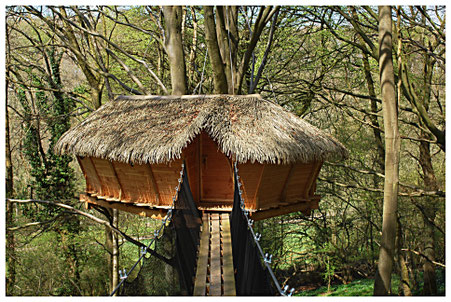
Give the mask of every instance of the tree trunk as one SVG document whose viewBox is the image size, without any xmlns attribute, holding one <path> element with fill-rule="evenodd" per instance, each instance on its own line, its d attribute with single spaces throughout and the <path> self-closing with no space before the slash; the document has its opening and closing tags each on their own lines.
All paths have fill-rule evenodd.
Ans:
<svg viewBox="0 0 451 302">
<path fill-rule="evenodd" d="M 231 56 L 231 62 L 232 78 L 233 82 L 228 85 L 232 87 L 233 95 L 236 91 L 236 89 L 235 82 L 236 84 L 237 64 L 237 57 L 239 41 L 238 26 L 238 6 L 229 6 L 226 8 L 226 12 L 228 19 L 228 23 L 227 21 L 226 26 L 228 33 L 230 39 L 229 44 Z"/>
<path fill-rule="evenodd" d="M 158 53 L 157 66 L 157 74 L 159 79 L 164 80 L 164 68 L 163 64 L 164 60 L 164 51 L 162 48 L 161 44 L 158 44 L 157 53 Z M 163 90 L 159 85 L 158 88 L 157 93 L 161 95 L 163 94 Z"/>
<path fill-rule="evenodd" d="M 249 89 L 248 93 L 250 94 L 254 93 L 255 90 L 261 77 L 267 61 L 268 56 L 270 52 L 272 45 L 272 43 L 276 26 L 279 10 L 277 10 L 273 17 L 272 23 L 270 29 L 267 46 L 260 64 L 258 71 L 252 84 Z"/>
<path fill-rule="evenodd" d="M 398 224 L 397 245 L 397 249 L 398 261 L 400 272 L 400 278 L 401 278 L 398 291 L 399 295 L 408 296 L 412 296 L 411 288 L 412 288 L 409 276 L 409 270 L 408 270 L 406 258 L 402 250 L 404 244 L 403 235 L 403 231 L 401 222 L 398 216 Z M 402 51 L 401 23 L 401 17 L 399 16 L 399 12 L 397 9 L 397 21 L 395 29 L 396 30 L 397 48 L 398 70 L 400 70 L 402 65 L 403 58 Z M 398 77 L 398 87 L 397 85 L 398 93 L 398 105 L 401 101 L 402 92 L 401 88 L 402 84 L 401 77 Z"/>
<path fill-rule="evenodd" d="M 384 160 L 385 158 L 385 151 L 381 134 L 381 132 L 379 129 L 379 124 L 378 119 L 376 115 L 378 111 L 377 101 L 375 100 L 376 96 L 376 92 L 374 86 L 374 82 L 371 75 L 371 70 L 367 53 L 363 53 L 363 60 L 362 58 L 364 68 L 365 78 L 367 83 L 369 95 L 372 97 L 371 102 L 371 112 L 375 115 L 370 115 L 370 119 L 371 123 L 374 127 L 372 128 L 377 148 L 378 154 L 376 159 L 376 163 L 380 169 L 381 172 L 383 172 L 385 168 Z"/>
<path fill-rule="evenodd" d="M 192 5 L 191 10 L 193 26 L 193 30 L 192 45 L 189 57 L 189 62 L 188 81 L 189 85 L 192 85 L 189 87 L 195 87 L 195 83 L 194 85 L 195 79 L 195 71 L 197 51 L 198 29 L 198 23 L 196 15 L 196 11 L 194 7 Z"/>
<path fill-rule="evenodd" d="M 424 248 L 423 253 L 428 259 L 424 261 L 423 270 L 423 281 L 424 279 L 423 294 L 426 296 L 432 296 L 437 295 L 437 288 L 435 270 L 435 265 L 431 261 L 435 261 L 435 251 L 434 253 L 435 242 L 434 238 L 435 236 L 434 227 L 428 220 L 425 224 L 425 233 Z"/>
<path fill-rule="evenodd" d="M 5 154 L 6 194 L 6 198 L 14 198 L 13 185 L 13 170 L 11 154 L 10 137 L 9 117 L 8 108 L 8 81 L 6 81 L 5 104 L 5 126 L 6 130 L 5 145 Z M 7 251 L 6 249 L 7 261 L 7 266 L 6 295 L 13 295 L 13 291 L 15 283 L 16 271 L 16 260 L 14 231 L 6 231 Z M 13 203 L 6 201 L 6 227 L 14 227 L 14 210 Z"/>
<path fill-rule="evenodd" d="M 424 228 L 424 244 L 423 253 L 426 257 L 423 267 L 423 276 L 424 280 L 423 295 L 437 295 L 437 289 L 435 271 L 435 265 L 431 262 L 435 260 L 435 229 L 434 222 L 437 210 L 436 205 L 436 198 L 426 197 L 423 208 L 424 208 L 423 214 Z M 430 149 L 430 144 L 427 142 L 420 142 L 420 162 L 423 172 L 423 179 L 426 190 L 437 190 L 438 186 L 432 164 Z"/>
<path fill-rule="evenodd" d="M 187 94 L 186 74 L 186 70 L 183 47 L 181 30 L 182 26 L 182 6 L 163 6 L 163 12 L 165 20 L 165 47 L 168 55 L 171 75 L 172 95 L 182 95 Z"/>
<path fill-rule="evenodd" d="M 91 89 L 91 94 L 92 104 L 96 110 L 98 108 L 103 104 L 101 104 L 102 88 L 100 88 L 104 85 L 101 85 L 102 77 L 96 76 L 96 72 L 95 70 L 83 54 L 81 50 L 82 48 L 79 43 L 79 40 L 71 24 L 67 21 L 69 18 L 65 8 L 60 6 L 59 10 L 60 14 L 66 19 L 64 22 L 63 31 L 66 41 L 68 48 L 73 54 L 75 56 L 77 65 L 79 66 L 86 78 L 88 82 Z"/>
<path fill-rule="evenodd" d="M 395 90 L 392 54 L 392 32 L 391 6 L 379 6 L 379 63 L 380 77 L 383 111 L 385 134 L 385 172 L 384 195 L 382 230 L 381 244 L 379 253 L 378 270 L 376 276 L 374 288 L 374 295 L 387 295 L 391 294 L 391 274 L 392 274 L 395 245 L 397 217 L 397 201 L 399 177 L 399 159 L 400 141 L 398 129 L 397 112 L 397 106 Z"/>
<path fill-rule="evenodd" d="M 110 283 L 110 293 L 118 286 L 119 282 L 119 256 L 118 235 L 114 231 L 107 227 L 105 229 L 106 240 L 105 245 L 107 250 L 108 256 L 109 277 Z M 109 214 L 109 219 L 113 226 L 117 227 L 119 215 L 117 210 L 115 209 L 106 208 L 106 210 Z"/>
<path fill-rule="evenodd" d="M 8 100 L 7 102 L 8 95 L 8 91 L 6 91 L 5 100 L 6 98 L 5 105 L 5 126 L 6 130 L 5 145 L 5 172 L 6 180 L 5 178 L 6 186 L 6 197 L 8 198 L 12 198 L 13 196 L 13 170 L 11 153 L 10 138 L 9 116 L 8 107 Z M 7 90 L 8 88 L 8 84 L 7 82 L 6 89 Z"/>
<path fill-rule="evenodd" d="M 113 240 L 112 251 L 112 278 L 113 282 L 112 283 L 114 289 L 119 283 L 119 273 L 118 275 L 119 267 L 119 247 L 118 234 L 114 232 L 113 232 L 112 236 Z M 119 211 L 115 209 L 112 209 L 113 217 L 113 225 L 117 227 L 118 227 L 119 223 Z"/>
<path fill-rule="evenodd" d="M 266 7 L 261 7 L 259 14 L 256 20 L 254 28 L 248 45 L 237 71 L 235 80 L 236 82 L 235 89 L 237 92 L 237 94 L 241 94 L 242 90 L 243 81 L 247 70 L 248 70 L 251 58 L 258 41 L 262 33 L 264 28 L 269 21 L 272 17 L 279 9 L 279 7 L 272 8 L 270 5 Z"/>
<path fill-rule="evenodd" d="M 112 267 L 113 243 L 113 232 L 110 228 L 106 227 L 105 228 L 105 247 L 107 254 L 107 259 L 109 278 L 109 292 L 111 293 L 115 288 L 113 278 Z"/>
<path fill-rule="evenodd" d="M 411 289 L 411 285 L 406 259 L 402 251 L 403 245 L 404 244 L 402 226 L 398 217 L 397 238 L 397 245 L 398 263 L 400 271 L 400 278 L 401 278 L 399 286 L 399 295 L 408 296 L 412 296 Z"/>
<path fill-rule="evenodd" d="M 233 76 L 232 61 L 230 45 L 231 40 L 230 33 L 227 28 L 229 27 L 231 21 L 229 17 L 229 7 L 220 6 L 216 6 L 216 26 L 218 43 L 222 59 L 224 66 L 224 71 L 226 76 L 228 88 L 228 94 L 234 94 Z"/>
<path fill-rule="evenodd" d="M 227 79 L 217 37 L 214 15 L 212 6 L 203 6 L 204 11 L 205 33 L 207 47 L 210 60 L 212 66 L 214 85 L 214 92 L 218 94 L 228 94 L 228 88 Z M 221 41 L 222 44 L 226 41 Z"/>
<path fill-rule="evenodd" d="M 424 261 L 423 270 L 424 285 L 423 290 L 423 295 L 437 295 L 437 289 L 435 271 L 435 265 L 431 262 L 435 260 L 435 229 L 434 222 L 437 210 L 437 198 L 426 197 L 424 200 L 423 222 L 424 220 L 424 246 L 423 253 L 428 259 Z M 430 143 L 425 141 L 421 141 L 419 147 L 419 162 L 421 166 L 423 174 L 423 182 L 426 190 L 438 190 L 439 188 L 432 163 L 432 159 L 430 149 Z M 432 83 L 435 60 L 430 58 L 429 54 L 424 53 L 424 69 L 422 96 L 422 105 L 428 113 L 431 99 Z M 429 135 L 425 131 L 421 131 L 421 138 L 428 139 Z M 426 130 L 426 126 L 420 118 L 419 121 L 420 125 Z M 423 34 L 421 40 L 426 44 L 426 39 Z M 423 16 L 422 23 L 425 24 L 426 22 Z"/>
</svg>

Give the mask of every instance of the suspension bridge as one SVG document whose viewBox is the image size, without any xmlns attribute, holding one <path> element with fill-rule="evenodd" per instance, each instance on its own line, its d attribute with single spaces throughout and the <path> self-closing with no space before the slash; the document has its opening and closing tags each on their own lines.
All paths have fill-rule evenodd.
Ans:
<svg viewBox="0 0 451 302">
<path fill-rule="evenodd" d="M 172 207 L 162 221 L 161 226 L 155 231 L 153 239 L 146 248 L 142 249 L 141 256 L 129 270 L 124 269 L 120 271 L 120 282 L 110 295 L 113 296 L 121 292 L 121 288 L 128 278 L 157 240 L 161 240 L 160 234 L 164 234 L 164 228 L 174 225 L 177 233 L 176 246 L 181 247 L 176 251 L 176 259 L 177 271 L 181 274 L 180 279 L 181 287 L 184 294 L 198 296 L 273 295 L 292 296 L 294 288 L 281 288 L 271 268 L 272 256 L 264 253 L 259 243 L 261 236 L 253 230 L 253 220 L 249 218 L 249 213 L 245 208 L 238 173 L 238 168 L 234 165 L 235 196 L 232 213 L 208 213 L 200 214 L 193 201 L 190 190 L 185 167 L 183 163 L 176 189 Z M 157 274 L 162 272 L 153 272 Z"/>
</svg>

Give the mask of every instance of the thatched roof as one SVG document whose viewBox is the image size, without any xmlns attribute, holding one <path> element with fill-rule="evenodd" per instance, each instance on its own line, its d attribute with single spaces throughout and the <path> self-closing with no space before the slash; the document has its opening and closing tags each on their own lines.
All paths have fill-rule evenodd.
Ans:
<svg viewBox="0 0 451 302">
<path fill-rule="evenodd" d="M 122 96 L 104 105 L 79 124 L 68 131 L 61 137 L 56 146 L 56 152 L 74 154 L 80 156 L 89 156 L 130 163 L 162 163 L 180 157 L 183 149 L 203 130 L 218 144 L 222 152 L 228 156 L 233 156 L 240 164 L 247 161 L 265 163 L 283 163 L 306 162 L 314 160 L 341 159 L 347 157 L 347 150 L 336 140 L 273 102 L 263 99 L 258 95 L 237 96 L 227 95 L 206 95 L 190 96 Z"/>
</svg>

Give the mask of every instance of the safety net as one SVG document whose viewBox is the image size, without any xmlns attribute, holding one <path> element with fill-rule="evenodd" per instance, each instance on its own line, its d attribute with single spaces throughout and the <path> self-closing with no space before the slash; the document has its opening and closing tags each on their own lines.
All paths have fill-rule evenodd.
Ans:
<svg viewBox="0 0 451 302">
<path fill-rule="evenodd" d="M 198 211 L 193 199 L 190 188 L 185 166 L 183 166 L 183 175 L 179 182 L 172 212 L 172 218 L 168 226 L 164 227 L 163 234 L 155 240 L 154 246 L 149 254 L 142 258 L 142 264 L 136 278 L 132 281 L 126 280 L 123 283 L 120 295 L 132 296 L 144 296 L 155 295 L 159 296 L 176 295 L 192 295 L 193 291 L 193 282 L 196 266 L 196 255 L 199 243 L 199 238 L 201 219 Z"/>
<path fill-rule="evenodd" d="M 155 241 L 154 252 L 147 255 L 141 260 L 141 266 L 137 275 L 133 280 L 124 280 L 120 293 L 121 296 L 168 296 L 181 295 L 181 290 L 179 276 L 175 262 L 175 231 L 171 224 L 165 228 L 162 235 Z"/>
<path fill-rule="evenodd" d="M 259 254 L 255 243 L 254 236 L 250 231 L 248 227 L 248 219 L 246 219 L 244 209 L 244 204 L 241 199 L 240 193 L 239 182 L 237 176 L 236 169 L 234 175 L 235 179 L 234 200 L 232 212 L 230 216 L 230 220 L 233 260 L 235 273 L 236 294 L 243 296 L 265 296 L 274 295 L 275 292 L 270 281 L 270 276 L 268 270 L 262 266 Z"/>
<path fill-rule="evenodd" d="M 176 250 L 175 257 L 180 277 L 180 283 L 183 296 L 184 295 L 192 295 L 194 286 L 193 282 L 195 275 L 198 245 L 199 245 L 201 220 L 198 210 L 192 196 L 187 175 L 186 168 L 183 174 L 183 181 L 179 191 L 177 199 L 175 203 L 175 215 L 172 221 L 176 234 L 176 242 L 175 240 Z"/>
</svg>

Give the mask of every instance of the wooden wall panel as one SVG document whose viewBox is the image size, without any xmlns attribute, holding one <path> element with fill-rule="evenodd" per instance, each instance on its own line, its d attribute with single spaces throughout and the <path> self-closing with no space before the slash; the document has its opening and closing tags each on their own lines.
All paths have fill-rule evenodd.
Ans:
<svg viewBox="0 0 451 302">
<path fill-rule="evenodd" d="M 103 192 L 102 196 L 106 197 L 110 197 L 114 198 L 119 199 L 121 194 L 121 190 L 120 185 L 116 177 L 115 172 L 112 167 L 111 163 L 107 160 L 96 158 L 91 158 L 92 162 L 94 165 L 102 185 Z"/>
<path fill-rule="evenodd" d="M 152 164 L 152 170 L 159 190 L 160 196 L 160 205 L 167 206 L 172 206 L 172 199 L 174 196 L 176 191 L 175 190 L 178 184 L 178 180 L 180 176 L 181 166 L 183 162 L 182 158 L 173 161 L 168 164 Z"/>
<path fill-rule="evenodd" d="M 88 157 L 78 157 L 80 165 L 81 163 L 82 170 L 85 174 L 86 182 L 86 189 L 88 193 L 101 195 L 102 191 L 101 182 L 100 184 L 100 179 L 98 178 L 96 170 L 92 163 L 90 158 Z"/>
<path fill-rule="evenodd" d="M 309 190 L 314 181 L 313 176 L 314 178 L 317 165 L 316 163 L 309 163 L 305 164 L 297 164 L 295 165 L 287 184 L 286 190 L 285 197 L 286 202 L 292 203 L 297 202 L 301 200 L 305 200 L 309 195 Z"/>
<path fill-rule="evenodd" d="M 130 184 L 134 181 L 133 180 L 132 178 L 128 176 L 127 172 L 130 166 L 131 165 L 119 162 L 114 162 L 113 164 L 116 171 L 118 177 L 118 181 L 121 185 L 122 190 L 121 195 L 121 201 L 126 202 L 135 202 L 133 201 L 137 199 L 132 200 Z"/>
<path fill-rule="evenodd" d="M 279 165 L 269 164 L 265 166 L 264 173 L 263 173 L 258 191 L 257 208 L 267 208 L 277 206 L 280 202 L 281 194 L 285 186 L 286 181 L 291 167 L 290 165 Z"/>
<path fill-rule="evenodd" d="M 241 182 L 243 186 L 242 190 L 246 208 L 252 209 L 256 209 L 256 203 L 257 191 L 261 181 L 262 172 L 264 172 L 264 165 L 257 163 L 252 164 L 250 163 L 238 164 L 238 174 L 240 177 Z"/>
<path fill-rule="evenodd" d="M 202 202 L 233 201 L 233 177 L 232 168 L 227 157 L 220 151 L 218 146 L 205 132 L 201 132 L 201 148 L 202 152 L 201 159 L 201 177 L 202 185 L 201 200 Z"/>
<path fill-rule="evenodd" d="M 148 204 L 154 206 L 171 206 L 180 175 L 181 164 L 185 161 L 191 190 L 195 201 L 205 207 L 223 205 L 230 206 L 233 199 L 234 188 L 233 175 L 233 170 L 228 158 L 220 152 L 218 146 L 206 133 L 202 132 L 183 151 L 182 158 L 166 164 L 144 165 L 132 165 L 95 158 L 77 158 L 87 181 L 87 193 L 106 199 L 111 198 L 120 200 L 125 203 Z M 261 218 L 296 209 L 306 207 L 299 204 L 315 199 L 316 181 L 323 162 L 288 165 L 276 165 L 253 163 L 245 163 L 238 166 L 242 184 L 243 195 L 247 209 L 268 209 Z M 283 210 L 278 211 L 281 206 Z"/>
<path fill-rule="evenodd" d="M 119 162 L 115 162 L 114 164 L 118 177 L 123 189 L 122 200 L 126 202 L 141 203 L 147 203 L 155 205 L 158 205 L 157 192 L 154 191 L 152 182 L 151 175 L 149 175 L 149 166 L 145 164 L 146 165 L 131 165 L 124 163 Z"/>
<path fill-rule="evenodd" d="M 313 175 L 313 181 L 308 192 L 308 196 L 314 196 L 316 191 L 317 181 L 321 168 L 323 164 L 323 162 L 318 162 L 316 166 L 316 169 Z"/>
</svg>

